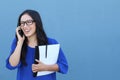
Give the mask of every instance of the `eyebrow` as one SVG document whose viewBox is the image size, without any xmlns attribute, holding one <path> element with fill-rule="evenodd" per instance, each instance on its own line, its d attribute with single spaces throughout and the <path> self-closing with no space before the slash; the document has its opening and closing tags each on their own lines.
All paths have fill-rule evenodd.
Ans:
<svg viewBox="0 0 120 80">
<path fill-rule="evenodd" d="M 23 21 L 19 21 L 21 22 L 30 21 L 28 20 L 32 20 L 34 19 L 30 19 Z"/>
</svg>

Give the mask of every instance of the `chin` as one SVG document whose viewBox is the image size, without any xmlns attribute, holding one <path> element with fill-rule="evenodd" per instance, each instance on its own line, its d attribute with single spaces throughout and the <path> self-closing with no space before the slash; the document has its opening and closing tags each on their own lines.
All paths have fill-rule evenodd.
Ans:
<svg viewBox="0 0 120 80">
<path fill-rule="evenodd" d="M 29 37 L 36 36 L 36 34 L 29 33 L 31 34 L 25 34 L 26 37 Z"/>
<path fill-rule="evenodd" d="M 30 35 L 29 34 L 25 34 L 26 37 L 30 37 Z"/>
</svg>

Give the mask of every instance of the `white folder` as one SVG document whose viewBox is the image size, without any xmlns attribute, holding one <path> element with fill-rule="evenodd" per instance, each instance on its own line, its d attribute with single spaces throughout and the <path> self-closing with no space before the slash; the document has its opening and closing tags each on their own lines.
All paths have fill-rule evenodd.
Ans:
<svg viewBox="0 0 120 80">
<path fill-rule="evenodd" d="M 55 64 L 57 61 L 59 53 L 60 48 L 60 44 L 53 44 L 51 45 L 47 45 L 47 58 L 46 55 L 46 45 L 40 46 L 39 47 L 39 60 L 43 63 L 49 65 Z M 50 74 L 54 72 L 55 71 L 41 71 L 37 73 L 37 76 L 40 76 Z"/>
</svg>

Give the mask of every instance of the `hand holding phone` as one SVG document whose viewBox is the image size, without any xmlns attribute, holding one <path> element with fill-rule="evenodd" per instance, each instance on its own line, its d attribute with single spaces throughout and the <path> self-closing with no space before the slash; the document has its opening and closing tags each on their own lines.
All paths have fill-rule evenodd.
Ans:
<svg viewBox="0 0 120 80">
<path fill-rule="evenodd" d="M 22 30 L 20 30 L 22 29 L 18 30 L 18 32 L 22 38 L 24 34 Z"/>
<path fill-rule="evenodd" d="M 20 44 L 22 42 L 23 43 L 25 39 L 24 33 L 20 27 L 19 25 L 16 29 L 16 37 L 19 42 L 20 40 Z"/>
</svg>

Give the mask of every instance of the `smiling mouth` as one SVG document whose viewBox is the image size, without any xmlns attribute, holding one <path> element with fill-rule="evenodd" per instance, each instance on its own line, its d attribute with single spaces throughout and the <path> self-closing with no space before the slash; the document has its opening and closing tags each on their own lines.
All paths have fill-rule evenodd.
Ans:
<svg viewBox="0 0 120 80">
<path fill-rule="evenodd" d="M 29 33 L 31 31 L 29 30 L 24 30 L 25 33 Z"/>
</svg>

